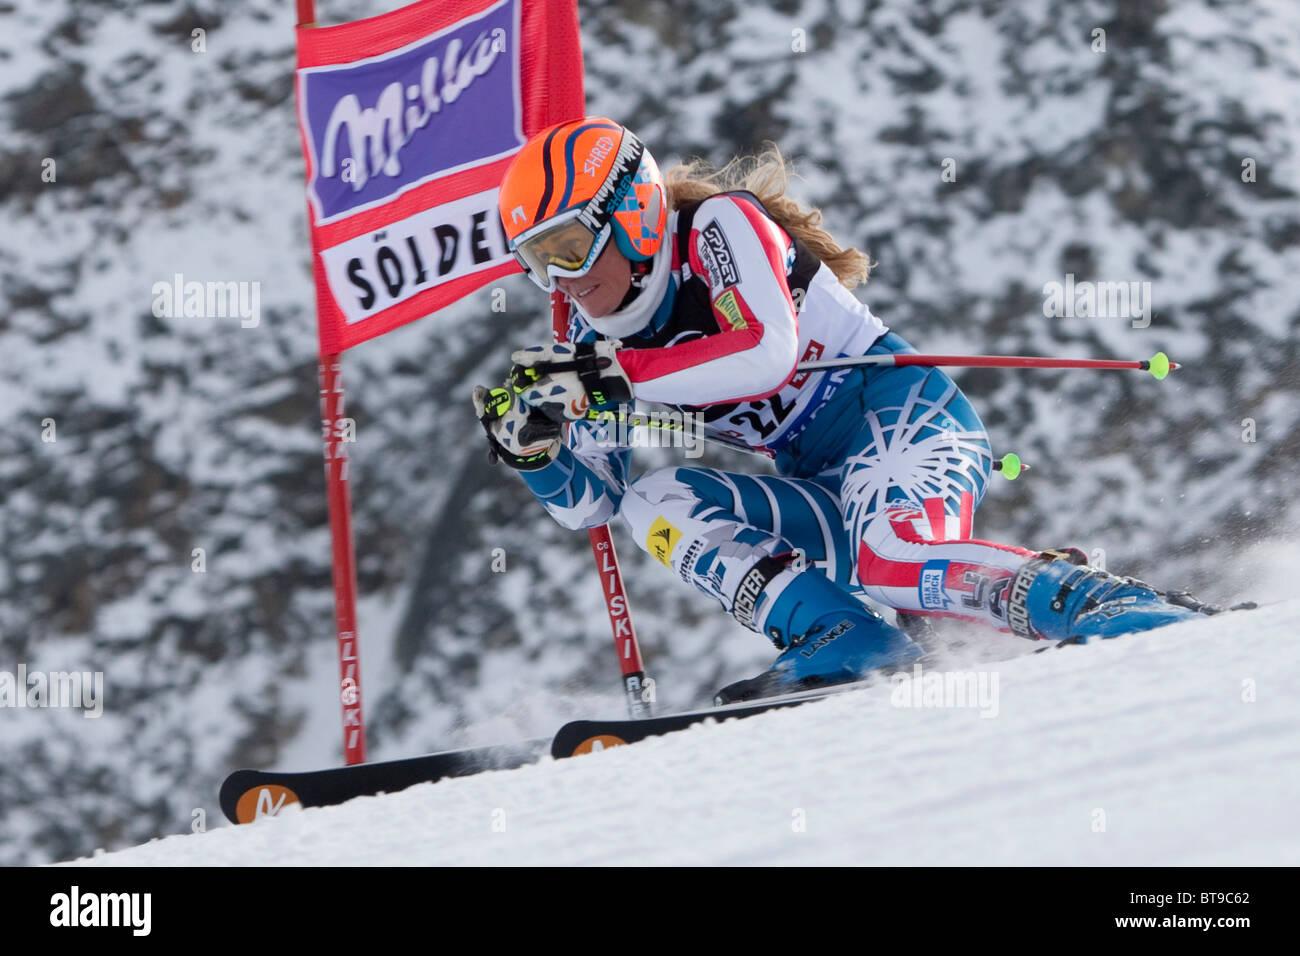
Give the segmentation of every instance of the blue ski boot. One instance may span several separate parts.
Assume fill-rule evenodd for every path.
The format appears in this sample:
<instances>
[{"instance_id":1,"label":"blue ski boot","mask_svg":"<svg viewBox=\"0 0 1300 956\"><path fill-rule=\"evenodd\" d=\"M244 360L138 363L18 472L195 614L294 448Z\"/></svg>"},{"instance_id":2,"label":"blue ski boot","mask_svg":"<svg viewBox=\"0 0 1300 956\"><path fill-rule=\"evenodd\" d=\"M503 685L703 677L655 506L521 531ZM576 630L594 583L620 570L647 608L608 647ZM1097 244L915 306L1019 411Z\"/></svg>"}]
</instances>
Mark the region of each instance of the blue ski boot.
<instances>
[{"instance_id":1,"label":"blue ski boot","mask_svg":"<svg viewBox=\"0 0 1300 956\"><path fill-rule=\"evenodd\" d=\"M1208 614L1219 613L1223 608L1197 602L1185 593L1162 593L1140 581L1088 566L1083 552L1075 548L1043 551L1018 571L1007 593L1008 624L1014 633L1032 639L1039 638L1081 644L1092 638L1106 639L1144 631Z\"/></svg>"},{"instance_id":2,"label":"blue ski boot","mask_svg":"<svg viewBox=\"0 0 1300 956\"><path fill-rule=\"evenodd\" d=\"M762 616L762 629L781 653L770 669L757 677L728 685L718 692L714 702L719 705L858 680L870 670L908 663L922 656L922 650L902 631L886 623L878 613L856 600L851 594L814 570L797 571L783 570L779 573L788 576L764 615L765 594L760 591L754 603L756 617ZM765 583L779 583L776 575L770 575ZM752 574L761 576L764 562Z\"/></svg>"}]
</instances>

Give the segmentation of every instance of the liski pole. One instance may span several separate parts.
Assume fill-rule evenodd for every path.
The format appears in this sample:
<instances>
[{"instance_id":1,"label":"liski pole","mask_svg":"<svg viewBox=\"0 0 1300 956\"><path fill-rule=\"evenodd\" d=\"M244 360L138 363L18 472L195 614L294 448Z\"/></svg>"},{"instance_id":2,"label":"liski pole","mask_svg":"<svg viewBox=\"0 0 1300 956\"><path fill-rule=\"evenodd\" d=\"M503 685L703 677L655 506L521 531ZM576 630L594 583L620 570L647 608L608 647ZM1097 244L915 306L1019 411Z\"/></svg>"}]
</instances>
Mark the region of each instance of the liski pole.
<instances>
[{"instance_id":1,"label":"liski pole","mask_svg":"<svg viewBox=\"0 0 1300 956\"><path fill-rule=\"evenodd\" d=\"M642 698L645 678L644 667L632 621L616 553L608 524L589 529L589 535L615 640L615 648L619 663L630 715L634 719L652 716L651 704Z\"/></svg>"},{"instance_id":2,"label":"liski pole","mask_svg":"<svg viewBox=\"0 0 1300 956\"><path fill-rule=\"evenodd\" d=\"M644 666L634 628L613 540L607 524L589 530L589 535L612 629L630 715L634 719L652 716L652 705L642 697L645 680ZM553 330L557 341L563 341L568 311L562 294L557 291L551 295Z\"/></svg>"},{"instance_id":3,"label":"liski pole","mask_svg":"<svg viewBox=\"0 0 1300 956\"><path fill-rule=\"evenodd\" d=\"M344 759L347 765L365 763L366 752L360 678L359 645L356 620L356 578L346 443L338 440L340 422L345 414L340 354L320 355L320 401L324 440L328 510L331 538L336 635L340 673L339 696L342 714ZM314 0L296 0L297 26L306 29L316 25Z\"/></svg>"},{"instance_id":4,"label":"liski pole","mask_svg":"<svg viewBox=\"0 0 1300 956\"><path fill-rule=\"evenodd\" d=\"M1179 365L1170 361L1165 353L1158 352L1149 359L1138 361L1075 359L1044 357L984 355L930 355L895 353L878 354L802 362L797 365L797 371L812 371L838 367L870 365L1019 368L1047 368L1134 369L1147 371L1158 380L1164 379L1170 371L1178 369Z\"/></svg>"}]
</instances>

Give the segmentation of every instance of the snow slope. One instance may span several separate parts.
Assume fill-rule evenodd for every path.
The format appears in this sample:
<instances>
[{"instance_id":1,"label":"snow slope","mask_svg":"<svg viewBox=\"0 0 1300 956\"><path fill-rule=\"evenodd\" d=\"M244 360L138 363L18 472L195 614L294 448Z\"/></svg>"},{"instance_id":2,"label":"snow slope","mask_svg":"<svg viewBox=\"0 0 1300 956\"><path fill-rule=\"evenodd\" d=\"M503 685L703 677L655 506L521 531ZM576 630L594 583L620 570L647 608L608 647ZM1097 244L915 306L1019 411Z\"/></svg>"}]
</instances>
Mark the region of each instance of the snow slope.
<instances>
[{"instance_id":1,"label":"snow slope","mask_svg":"<svg viewBox=\"0 0 1300 956\"><path fill-rule=\"evenodd\" d=\"M985 708L896 707L897 686L886 684L803 707L688 731L584 757L432 784L336 807L293 811L249 825L169 838L81 862L106 865L637 864L1012 864L1203 865L1300 863L1300 830L1292 810L1300 801L1299 600L1193 622L1138 637L1029 655L985 666Z\"/></svg>"}]
</instances>

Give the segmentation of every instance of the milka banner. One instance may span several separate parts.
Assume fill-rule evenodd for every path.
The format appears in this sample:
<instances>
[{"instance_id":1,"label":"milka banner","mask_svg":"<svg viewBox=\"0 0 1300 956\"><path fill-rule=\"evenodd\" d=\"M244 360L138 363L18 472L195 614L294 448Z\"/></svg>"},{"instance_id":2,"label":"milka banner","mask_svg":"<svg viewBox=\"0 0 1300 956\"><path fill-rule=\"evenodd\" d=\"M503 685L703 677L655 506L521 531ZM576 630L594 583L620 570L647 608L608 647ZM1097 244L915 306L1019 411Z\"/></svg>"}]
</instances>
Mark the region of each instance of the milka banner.
<instances>
[{"instance_id":1,"label":"milka banner","mask_svg":"<svg viewBox=\"0 0 1300 956\"><path fill-rule=\"evenodd\" d=\"M433 312L490 281L518 269L506 245L497 210L497 186L511 158L533 132L584 113L583 76L575 0L422 0L386 15L332 27L298 29L297 105L307 168L307 190L317 293L321 354L336 353Z\"/></svg>"}]
</instances>

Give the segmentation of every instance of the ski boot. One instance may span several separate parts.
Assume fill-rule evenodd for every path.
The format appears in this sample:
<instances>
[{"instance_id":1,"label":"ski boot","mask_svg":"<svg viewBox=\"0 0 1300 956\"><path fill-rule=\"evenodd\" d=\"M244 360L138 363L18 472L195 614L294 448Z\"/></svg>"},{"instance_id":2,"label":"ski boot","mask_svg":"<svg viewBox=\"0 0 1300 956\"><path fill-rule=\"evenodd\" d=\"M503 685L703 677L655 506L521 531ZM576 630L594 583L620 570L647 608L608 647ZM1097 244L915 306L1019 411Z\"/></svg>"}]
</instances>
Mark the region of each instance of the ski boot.
<instances>
[{"instance_id":1,"label":"ski boot","mask_svg":"<svg viewBox=\"0 0 1300 956\"><path fill-rule=\"evenodd\" d=\"M781 653L769 670L756 677L727 685L714 696L717 705L778 695L858 680L868 671L909 663L922 656L922 650L901 630L886 623L881 616L821 574L808 570L796 573L775 599L766 617L765 632Z\"/></svg>"},{"instance_id":2,"label":"ski boot","mask_svg":"<svg viewBox=\"0 0 1300 956\"><path fill-rule=\"evenodd\" d=\"M933 618L929 616L895 609L896 626L901 630L928 655L934 655L944 644L936 629Z\"/></svg>"},{"instance_id":3,"label":"ski boot","mask_svg":"<svg viewBox=\"0 0 1300 956\"><path fill-rule=\"evenodd\" d=\"M1144 631L1209 614L1221 613L1223 608L1196 601L1185 592L1162 593L1140 581L1088 566L1084 553L1075 547L1043 551L1018 571L1007 593L1008 623L1014 634L1031 639L1043 638L1064 643L1086 644L1092 638L1106 639Z\"/></svg>"}]
</instances>

